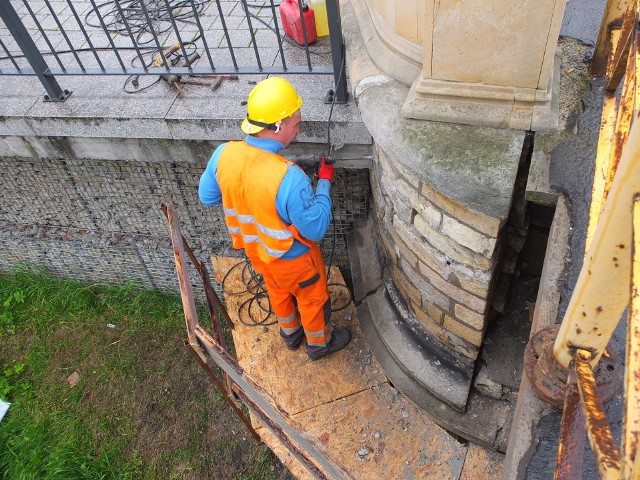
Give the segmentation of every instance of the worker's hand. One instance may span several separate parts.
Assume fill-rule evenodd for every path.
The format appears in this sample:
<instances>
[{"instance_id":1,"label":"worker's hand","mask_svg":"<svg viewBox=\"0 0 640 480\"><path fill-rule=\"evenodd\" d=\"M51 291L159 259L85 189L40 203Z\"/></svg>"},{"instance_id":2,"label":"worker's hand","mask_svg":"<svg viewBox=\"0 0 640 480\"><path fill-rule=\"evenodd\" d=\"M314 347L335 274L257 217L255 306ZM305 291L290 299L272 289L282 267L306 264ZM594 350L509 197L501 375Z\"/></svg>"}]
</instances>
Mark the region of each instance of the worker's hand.
<instances>
[{"instance_id":1,"label":"worker's hand","mask_svg":"<svg viewBox=\"0 0 640 480\"><path fill-rule=\"evenodd\" d=\"M321 154L321 160L320 165L318 173L318 179L326 179L333 183L334 171L334 164L326 162L326 158L324 154Z\"/></svg>"}]
</instances>

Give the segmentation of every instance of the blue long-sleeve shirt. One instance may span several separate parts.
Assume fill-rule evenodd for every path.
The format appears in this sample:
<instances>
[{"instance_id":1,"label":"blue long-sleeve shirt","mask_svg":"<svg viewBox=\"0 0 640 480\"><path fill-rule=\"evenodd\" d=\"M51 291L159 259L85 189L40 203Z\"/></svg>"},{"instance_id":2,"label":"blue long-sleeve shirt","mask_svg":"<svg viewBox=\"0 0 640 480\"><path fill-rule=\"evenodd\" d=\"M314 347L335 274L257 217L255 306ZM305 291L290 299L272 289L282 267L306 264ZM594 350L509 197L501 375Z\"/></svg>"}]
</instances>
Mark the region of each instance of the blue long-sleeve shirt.
<instances>
[{"instance_id":1,"label":"blue long-sleeve shirt","mask_svg":"<svg viewBox=\"0 0 640 480\"><path fill-rule=\"evenodd\" d=\"M309 177L301 169L288 164L289 168L280 185L276 197L276 210L281 220L287 225L294 225L304 238L317 242L323 238L331 220L331 212L330 181L323 179L319 181L314 194ZM204 205L211 206L222 203L222 196L217 178L217 168L220 155L227 143L220 145L213 153L204 172L201 177L198 191L200 200ZM247 136L244 141L250 145L261 149L267 152L276 154L285 148L282 143L271 139ZM280 258L285 259L297 258L308 251L309 247L295 239L292 247Z\"/></svg>"}]
</instances>

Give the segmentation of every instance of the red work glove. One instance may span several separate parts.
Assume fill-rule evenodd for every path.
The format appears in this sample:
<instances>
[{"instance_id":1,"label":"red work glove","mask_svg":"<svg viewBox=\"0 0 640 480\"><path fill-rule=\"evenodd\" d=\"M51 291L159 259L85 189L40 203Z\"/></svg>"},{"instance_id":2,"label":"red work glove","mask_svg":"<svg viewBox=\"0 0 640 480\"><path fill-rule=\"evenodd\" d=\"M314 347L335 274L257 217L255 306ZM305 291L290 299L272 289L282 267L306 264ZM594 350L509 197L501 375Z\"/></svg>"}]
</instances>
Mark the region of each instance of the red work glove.
<instances>
[{"instance_id":1,"label":"red work glove","mask_svg":"<svg viewBox=\"0 0 640 480\"><path fill-rule=\"evenodd\" d=\"M334 169L334 165L331 163L326 163L326 158L324 154L321 154L321 160L320 165L318 173L318 179L326 179L333 183Z\"/></svg>"}]
</instances>

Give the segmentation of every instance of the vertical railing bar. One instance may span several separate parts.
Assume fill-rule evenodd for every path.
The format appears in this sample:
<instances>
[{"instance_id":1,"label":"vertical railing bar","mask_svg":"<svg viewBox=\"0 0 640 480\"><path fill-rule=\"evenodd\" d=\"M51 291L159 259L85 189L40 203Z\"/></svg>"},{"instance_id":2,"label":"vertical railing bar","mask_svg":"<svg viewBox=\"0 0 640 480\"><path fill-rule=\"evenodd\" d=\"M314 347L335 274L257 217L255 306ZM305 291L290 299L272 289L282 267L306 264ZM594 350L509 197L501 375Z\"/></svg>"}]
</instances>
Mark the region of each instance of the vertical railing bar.
<instances>
[{"instance_id":1,"label":"vertical railing bar","mask_svg":"<svg viewBox=\"0 0 640 480\"><path fill-rule=\"evenodd\" d=\"M326 3L328 24L329 28L331 49L332 61L334 73L334 92L335 102L340 103L346 103L348 98L345 65L346 61L344 51L344 42L342 33L339 6L338 0L327 0Z\"/></svg>"},{"instance_id":2,"label":"vertical railing bar","mask_svg":"<svg viewBox=\"0 0 640 480\"><path fill-rule=\"evenodd\" d=\"M87 41L92 52L101 70L106 71L93 44L83 25L83 23L79 17L75 8L73 5L71 0L67 0L67 3L71 10L84 36Z\"/></svg>"},{"instance_id":3,"label":"vertical railing bar","mask_svg":"<svg viewBox=\"0 0 640 480\"><path fill-rule=\"evenodd\" d=\"M2 40L1 38L0 41L0 45L8 57L11 61L18 72L22 72L20 67L15 60L14 56L10 53L8 49Z\"/></svg>"},{"instance_id":4,"label":"vertical railing bar","mask_svg":"<svg viewBox=\"0 0 640 480\"><path fill-rule=\"evenodd\" d=\"M149 28L151 34L155 43L163 64L167 72L170 73L170 69L168 59L166 59L163 53L163 48L160 44L154 27L153 26L152 22L147 10L144 0L139 0L141 6Z\"/></svg>"},{"instance_id":5,"label":"vertical railing bar","mask_svg":"<svg viewBox=\"0 0 640 480\"><path fill-rule=\"evenodd\" d=\"M66 68L60 59L58 55L41 25L30 6L27 1L28 0L23 0L23 2L35 23L38 29L42 35L50 50L57 62L63 72L66 71Z\"/></svg>"},{"instance_id":6,"label":"vertical railing bar","mask_svg":"<svg viewBox=\"0 0 640 480\"><path fill-rule=\"evenodd\" d=\"M176 34L181 51L186 64L190 72L193 72L191 62L187 61L189 57L187 53L174 17L173 14L173 9L170 4L168 0L164 0L165 5L172 25Z\"/></svg>"},{"instance_id":7,"label":"vertical railing bar","mask_svg":"<svg viewBox=\"0 0 640 480\"><path fill-rule=\"evenodd\" d=\"M230 39L228 30L222 9L220 4L220 0L216 0L217 5L220 18L223 28L224 33L226 38L233 64L235 69L238 70L238 66Z\"/></svg>"},{"instance_id":8,"label":"vertical railing bar","mask_svg":"<svg viewBox=\"0 0 640 480\"><path fill-rule=\"evenodd\" d=\"M91 3L102 27L103 31L107 37L111 46L112 50L115 54L119 63L120 63L123 72L127 72L127 68L120 55L118 51L107 27L101 14L100 13L98 8L94 0L90 0Z\"/></svg>"},{"instance_id":9,"label":"vertical railing bar","mask_svg":"<svg viewBox=\"0 0 640 480\"><path fill-rule=\"evenodd\" d=\"M207 56L211 69L215 71L215 66L209 50L208 43L205 37L205 33L200 21L198 13L195 5L194 0L190 0L191 7L194 13L194 17L203 43L205 52Z\"/></svg>"},{"instance_id":10,"label":"vertical railing bar","mask_svg":"<svg viewBox=\"0 0 640 480\"><path fill-rule=\"evenodd\" d=\"M574 366L577 378L577 383L580 395L587 427L587 431L591 446L596 458L596 462L602 479L620 479L621 458L606 417L604 407L598 391L592 368L589 362L592 356L591 352L578 349L575 355Z\"/></svg>"},{"instance_id":11,"label":"vertical railing bar","mask_svg":"<svg viewBox=\"0 0 640 480\"><path fill-rule=\"evenodd\" d=\"M307 65L310 72L312 71L311 61L310 56L309 49L309 45L306 27L306 23L304 20L304 13L301 1L298 1L298 5L301 22L302 29L304 42L305 51L307 59Z\"/></svg>"},{"instance_id":12,"label":"vertical railing bar","mask_svg":"<svg viewBox=\"0 0 640 480\"><path fill-rule=\"evenodd\" d=\"M54 11L50 4L49 0L44 0L46 5L55 21L67 44L72 54L75 58L79 66L83 73L87 71L86 70L75 49L58 18L57 14Z\"/></svg>"},{"instance_id":13,"label":"vertical railing bar","mask_svg":"<svg viewBox=\"0 0 640 480\"><path fill-rule=\"evenodd\" d=\"M29 32L13 6L9 1L0 1L0 17L14 39L37 77L45 89L46 93L44 96L44 101L65 101L71 92L67 90L63 90L58 83L54 75L51 74L50 69L47 63L32 37L31 32Z\"/></svg>"},{"instance_id":14,"label":"vertical railing bar","mask_svg":"<svg viewBox=\"0 0 640 480\"><path fill-rule=\"evenodd\" d=\"M245 16L247 20L251 37L256 58L259 70L262 71L262 63L260 58L256 40L255 35L250 17L249 8L247 4L246 0L241 0L242 5L245 13Z\"/></svg>"},{"instance_id":15,"label":"vertical railing bar","mask_svg":"<svg viewBox=\"0 0 640 480\"><path fill-rule=\"evenodd\" d=\"M640 369L640 219L640 195L636 194L633 201L632 212L631 272L630 285L630 306L627 330L626 360L625 364L623 426L621 451L622 461L622 479L629 479L634 469L634 462L638 462L638 449L640 441L640 381L637 377L637 373Z\"/></svg>"},{"instance_id":16,"label":"vertical railing bar","mask_svg":"<svg viewBox=\"0 0 640 480\"><path fill-rule=\"evenodd\" d=\"M120 0L114 0L117 9L124 24L133 46L142 65L142 68L144 68L145 72L148 72L148 67L141 52L136 40L131 29L128 21L120 5Z\"/></svg>"},{"instance_id":17,"label":"vertical railing bar","mask_svg":"<svg viewBox=\"0 0 640 480\"><path fill-rule=\"evenodd\" d=\"M283 44L280 31L279 26L278 20L276 12L274 0L270 0L270 5L274 22L274 26L276 33L280 55L282 60L283 70L286 71L287 67L283 48Z\"/></svg>"}]
</instances>

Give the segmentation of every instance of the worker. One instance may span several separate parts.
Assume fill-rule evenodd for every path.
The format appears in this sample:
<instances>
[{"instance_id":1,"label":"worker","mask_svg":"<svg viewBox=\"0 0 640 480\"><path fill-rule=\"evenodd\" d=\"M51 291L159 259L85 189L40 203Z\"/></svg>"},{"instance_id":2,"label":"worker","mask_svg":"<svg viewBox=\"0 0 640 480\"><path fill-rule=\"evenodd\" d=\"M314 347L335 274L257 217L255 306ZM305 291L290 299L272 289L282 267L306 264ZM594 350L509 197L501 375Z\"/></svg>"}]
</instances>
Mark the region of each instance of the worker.
<instances>
[{"instance_id":1,"label":"worker","mask_svg":"<svg viewBox=\"0 0 640 480\"><path fill-rule=\"evenodd\" d=\"M255 271L262 275L273 311L277 319L281 338L290 350L296 350L305 338L306 352L310 359L316 360L345 347L351 339L351 332L346 328L332 330L330 326L331 305L327 284L326 268L317 242L323 238L331 220L331 204L330 189L334 174L334 165L326 163L323 155L319 169L317 187L314 194L309 178L300 167L277 154L289 145L300 131L302 99L288 81L279 77L271 77L258 83L249 94L247 104L248 114L241 127L247 135L243 141L230 141L217 147L200 179L199 196L202 203L209 206L222 203L227 227L235 249L244 249Z\"/></svg>"}]
</instances>

